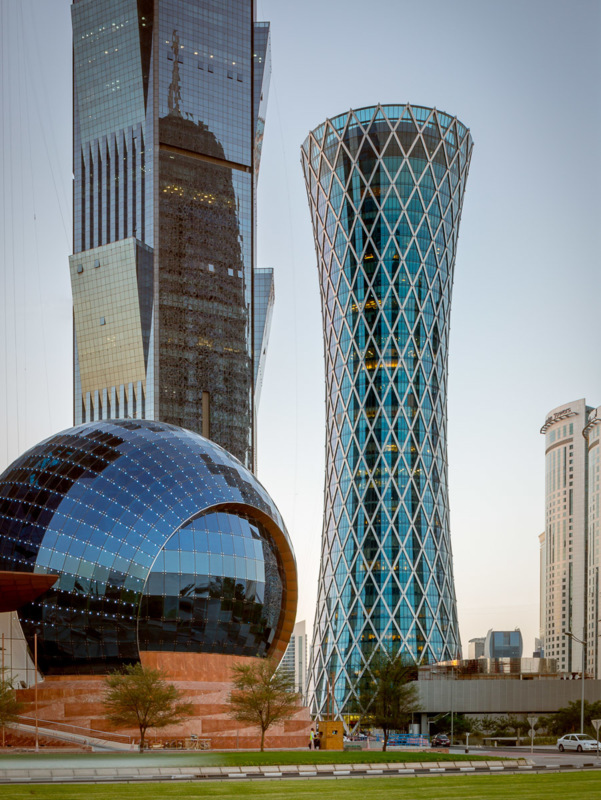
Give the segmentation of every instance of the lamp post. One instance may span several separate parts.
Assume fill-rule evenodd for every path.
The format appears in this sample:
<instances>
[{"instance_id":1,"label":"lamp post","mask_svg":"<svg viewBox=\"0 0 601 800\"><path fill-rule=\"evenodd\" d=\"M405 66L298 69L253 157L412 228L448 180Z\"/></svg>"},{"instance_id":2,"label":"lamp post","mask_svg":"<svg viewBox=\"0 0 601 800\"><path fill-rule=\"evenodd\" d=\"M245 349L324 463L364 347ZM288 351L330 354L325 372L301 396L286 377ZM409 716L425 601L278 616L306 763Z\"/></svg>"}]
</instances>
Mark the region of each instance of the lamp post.
<instances>
[{"instance_id":1,"label":"lamp post","mask_svg":"<svg viewBox=\"0 0 601 800\"><path fill-rule=\"evenodd\" d=\"M580 733L584 734L584 691L585 669L585 661L587 641L584 637L585 629L583 629L583 636L582 640L577 637L569 630L563 630L562 633L578 643L580 643L582 647L582 662L581 679L582 683L581 688L581 729Z\"/></svg>"},{"instance_id":2,"label":"lamp post","mask_svg":"<svg viewBox=\"0 0 601 800\"><path fill-rule=\"evenodd\" d=\"M39 752L39 739L38 716L38 658L37 635L37 631L34 635L34 673L35 685L34 692L35 714L35 751Z\"/></svg>"},{"instance_id":3,"label":"lamp post","mask_svg":"<svg viewBox=\"0 0 601 800\"><path fill-rule=\"evenodd\" d=\"M454 740L454 692L455 670L453 665L451 671L451 696L450 700L451 708L451 719L450 742L451 746L453 746Z\"/></svg>"}]
</instances>

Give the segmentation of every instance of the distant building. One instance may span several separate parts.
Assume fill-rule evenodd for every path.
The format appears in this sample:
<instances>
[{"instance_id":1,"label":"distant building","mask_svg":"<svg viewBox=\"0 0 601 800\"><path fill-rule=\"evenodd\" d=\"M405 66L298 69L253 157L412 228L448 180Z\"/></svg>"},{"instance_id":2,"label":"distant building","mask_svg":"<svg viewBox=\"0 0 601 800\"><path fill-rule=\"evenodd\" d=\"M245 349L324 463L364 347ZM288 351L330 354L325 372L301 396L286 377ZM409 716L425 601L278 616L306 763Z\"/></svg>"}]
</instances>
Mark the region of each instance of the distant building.
<instances>
[{"instance_id":1,"label":"distant building","mask_svg":"<svg viewBox=\"0 0 601 800\"><path fill-rule=\"evenodd\" d=\"M484 656L489 659L512 658L522 658L523 650L523 642L520 630L516 628L514 631L499 631L489 630L484 642Z\"/></svg>"},{"instance_id":2,"label":"distant building","mask_svg":"<svg viewBox=\"0 0 601 800\"><path fill-rule=\"evenodd\" d=\"M484 656L484 649L485 637L477 637L472 639L468 643L468 660L476 659Z\"/></svg>"},{"instance_id":3,"label":"distant building","mask_svg":"<svg viewBox=\"0 0 601 800\"><path fill-rule=\"evenodd\" d=\"M307 655L308 651L306 631L306 623L304 620L296 623L293 633L280 665L280 669L286 671L290 676L294 678L295 691L301 695L304 705L306 701L307 663Z\"/></svg>"}]
</instances>

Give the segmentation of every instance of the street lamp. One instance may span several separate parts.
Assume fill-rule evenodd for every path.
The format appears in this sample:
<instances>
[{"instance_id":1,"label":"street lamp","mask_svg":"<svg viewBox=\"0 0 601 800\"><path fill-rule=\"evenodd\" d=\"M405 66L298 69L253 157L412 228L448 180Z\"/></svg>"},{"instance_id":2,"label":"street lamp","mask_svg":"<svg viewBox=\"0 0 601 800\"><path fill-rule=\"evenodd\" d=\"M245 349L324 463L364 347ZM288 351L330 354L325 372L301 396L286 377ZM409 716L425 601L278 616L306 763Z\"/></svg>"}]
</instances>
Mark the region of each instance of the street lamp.
<instances>
[{"instance_id":1,"label":"street lamp","mask_svg":"<svg viewBox=\"0 0 601 800\"><path fill-rule=\"evenodd\" d=\"M584 734L584 691L585 669L585 658L587 642L584 637L585 629L583 629L583 639L580 639L573 634L570 630L564 630L561 632L582 645L582 662L581 679L582 683L581 690L581 733Z\"/></svg>"}]
</instances>

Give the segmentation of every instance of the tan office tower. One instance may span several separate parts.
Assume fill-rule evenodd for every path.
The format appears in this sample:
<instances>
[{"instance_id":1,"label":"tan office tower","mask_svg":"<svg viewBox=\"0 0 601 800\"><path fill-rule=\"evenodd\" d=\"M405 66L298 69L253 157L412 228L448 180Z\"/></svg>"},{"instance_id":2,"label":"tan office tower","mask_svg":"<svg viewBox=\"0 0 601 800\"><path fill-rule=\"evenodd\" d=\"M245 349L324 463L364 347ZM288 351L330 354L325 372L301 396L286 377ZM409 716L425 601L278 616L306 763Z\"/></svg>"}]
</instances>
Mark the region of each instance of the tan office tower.
<instances>
[{"instance_id":1,"label":"tan office tower","mask_svg":"<svg viewBox=\"0 0 601 800\"><path fill-rule=\"evenodd\" d=\"M583 432L587 425L590 410L584 398L552 409L540 431L545 435L545 455L546 467L545 498L544 573L543 577L546 614L544 633L545 658L555 658L561 671L578 673L582 671L583 643L586 639L586 596L587 502L588 448Z\"/></svg>"},{"instance_id":2,"label":"tan office tower","mask_svg":"<svg viewBox=\"0 0 601 800\"><path fill-rule=\"evenodd\" d=\"M600 572L601 562L600 539L600 530L601 493L600 486L601 449L601 405L589 413L588 420L583 432L587 453L587 624L587 670L591 677L598 679L601 677L601 650L599 637L601 633Z\"/></svg>"}]
</instances>

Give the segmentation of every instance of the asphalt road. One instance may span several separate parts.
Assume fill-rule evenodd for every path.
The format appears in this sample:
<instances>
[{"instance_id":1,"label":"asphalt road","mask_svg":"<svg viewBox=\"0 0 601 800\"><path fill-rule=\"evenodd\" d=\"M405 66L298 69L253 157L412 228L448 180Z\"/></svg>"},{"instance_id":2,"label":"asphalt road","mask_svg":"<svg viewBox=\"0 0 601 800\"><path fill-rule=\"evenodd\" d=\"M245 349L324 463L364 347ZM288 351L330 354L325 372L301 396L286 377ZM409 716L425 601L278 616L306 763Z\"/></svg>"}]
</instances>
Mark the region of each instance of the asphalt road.
<instances>
[{"instance_id":1,"label":"asphalt road","mask_svg":"<svg viewBox=\"0 0 601 800\"><path fill-rule=\"evenodd\" d=\"M548 767L553 766L563 767L572 764L576 766L593 765L597 768L601 768L601 750L598 758L595 752L579 753L572 751L561 753L554 746L535 746L532 753L530 746L521 746L523 747L493 748L470 747L469 752L474 755L502 758L526 758L532 760L536 766ZM454 746L448 751L452 753L465 753L465 747Z\"/></svg>"}]
</instances>

